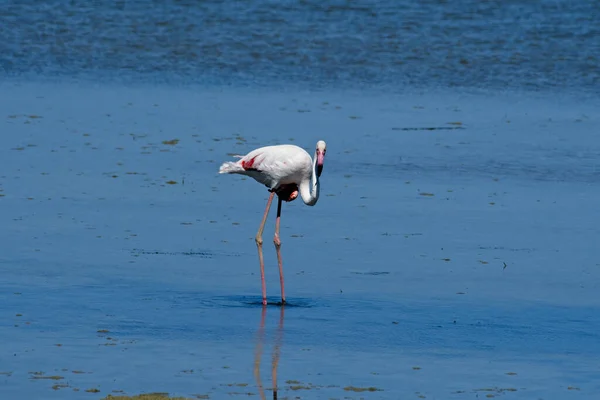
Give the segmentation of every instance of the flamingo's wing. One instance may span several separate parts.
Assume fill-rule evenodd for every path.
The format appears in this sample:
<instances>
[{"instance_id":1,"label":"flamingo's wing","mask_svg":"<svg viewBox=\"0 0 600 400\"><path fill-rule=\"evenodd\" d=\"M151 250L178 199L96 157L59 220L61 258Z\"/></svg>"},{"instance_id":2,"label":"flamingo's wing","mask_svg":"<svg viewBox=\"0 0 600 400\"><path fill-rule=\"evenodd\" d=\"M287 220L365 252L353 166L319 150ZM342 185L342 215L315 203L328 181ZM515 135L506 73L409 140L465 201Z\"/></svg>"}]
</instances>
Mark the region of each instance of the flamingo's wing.
<instances>
[{"instance_id":1,"label":"flamingo's wing","mask_svg":"<svg viewBox=\"0 0 600 400\"><path fill-rule=\"evenodd\" d=\"M285 178L293 175L298 166L298 150L297 146L283 145L269 146L256 149L243 156L237 155L232 156L239 159L237 162L225 162L220 169L220 173L235 173L248 175L260 182L270 187L275 187Z\"/></svg>"},{"instance_id":2,"label":"flamingo's wing","mask_svg":"<svg viewBox=\"0 0 600 400\"><path fill-rule=\"evenodd\" d=\"M278 145L274 146L268 146L256 149L244 156L236 156L240 159L235 162L224 163L220 170L221 173L234 173L243 174L249 176L271 188L275 188L282 184L299 183L305 175L310 173L311 163L310 156L302 149L297 146L291 145Z\"/></svg>"},{"instance_id":3,"label":"flamingo's wing","mask_svg":"<svg viewBox=\"0 0 600 400\"><path fill-rule=\"evenodd\" d=\"M240 159L241 166L246 170L252 170L273 176L280 176L290 171L287 170L292 169L294 164L294 155L280 146L270 146L254 150Z\"/></svg>"}]
</instances>

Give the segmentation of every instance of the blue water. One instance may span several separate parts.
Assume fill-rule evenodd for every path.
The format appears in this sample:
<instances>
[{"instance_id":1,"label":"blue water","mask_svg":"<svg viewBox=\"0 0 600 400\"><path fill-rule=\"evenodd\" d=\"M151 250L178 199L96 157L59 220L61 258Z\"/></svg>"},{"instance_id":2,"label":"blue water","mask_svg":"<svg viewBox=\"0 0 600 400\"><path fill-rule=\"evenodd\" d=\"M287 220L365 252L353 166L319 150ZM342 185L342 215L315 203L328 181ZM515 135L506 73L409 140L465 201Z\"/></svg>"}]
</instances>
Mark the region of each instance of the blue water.
<instances>
[{"instance_id":1,"label":"blue water","mask_svg":"<svg viewBox=\"0 0 600 400\"><path fill-rule=\"evenodd\" d=\"M0 68L10 76L44 76L141 82L198 83L214 86L229 85L249 87L322 88L376 88L391 92L421 88L455 88L553 90L596 93L600 84L598 65L600 54L600 5L596 2L581 2L569 0L527 1L371 1L274 1L256 0L240 2L170 0L162 2L126 0L91 4L85 1L9 1L4 2L0 17Z\"/></svg>"},{"instance_id":2,"label":"blue water","mask_svg":"<svg viewBox=\"0 0 600 400\"><path fill-rule=\"evenodd\" d=\"M243 2L125 1L104 3L11 1L0 6L0 138L0 319L0 399L104 399L108 394L162 392L194 398L271 398L276 386L279 398L376 399L418 398L597 399L600 392L600 262L596 256L600 164L598 76L599 39L598 6L595 2L542 1L538 2ZM298 201L283 205L281 235L288 307L278 307L278 273L271 241L274 220L271 214L264 236L269 307L262 309L254 236L269 193L252 179L217 174L219 163L263 145L291 142L310 150L320 138L328 143L319 204L308 208Z\"/></svg>"}]
</instances>

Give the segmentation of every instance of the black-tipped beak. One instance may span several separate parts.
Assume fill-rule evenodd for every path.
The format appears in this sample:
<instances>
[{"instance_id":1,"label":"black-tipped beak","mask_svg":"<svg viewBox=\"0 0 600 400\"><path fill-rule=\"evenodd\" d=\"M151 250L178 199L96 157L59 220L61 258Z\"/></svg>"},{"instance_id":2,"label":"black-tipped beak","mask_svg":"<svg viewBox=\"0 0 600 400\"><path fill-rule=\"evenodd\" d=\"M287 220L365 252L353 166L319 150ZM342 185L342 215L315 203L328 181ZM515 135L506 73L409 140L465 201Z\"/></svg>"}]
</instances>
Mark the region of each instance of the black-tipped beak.
<instances>
[{"instance_id":1,"label":"black-tipped beak","mask_svg":"<svg viewBox=\"0 0 600 400\"><path fill-rule=\"evenodd\" d=\"M320 176L322 172L324 163L324 153L321 151L317 151L317 155L316 170L317 176Z\"/></svg>"}]
</instances>

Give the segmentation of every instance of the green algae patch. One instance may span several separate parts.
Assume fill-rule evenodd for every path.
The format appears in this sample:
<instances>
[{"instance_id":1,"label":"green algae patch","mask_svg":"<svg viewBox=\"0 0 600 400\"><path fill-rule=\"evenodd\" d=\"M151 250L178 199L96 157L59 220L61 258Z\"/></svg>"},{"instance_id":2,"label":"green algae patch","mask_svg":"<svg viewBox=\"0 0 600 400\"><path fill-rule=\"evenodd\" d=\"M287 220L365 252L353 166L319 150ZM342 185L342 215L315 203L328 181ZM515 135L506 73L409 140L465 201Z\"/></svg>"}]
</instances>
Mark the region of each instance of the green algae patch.
<instances>
[{"instance_id":1,"label":"green algae patch","mask_svg":"<svg viewBox=\"0 0 600 400\"><path fill-rule=\"evenodd\" d=\"M348 386L343 388L345 391L360 392L371 392L382 391L384 390L373 387L360 387Z\"/></svg>"},{"instance_id":2,"label":"green algae patch","mask_svg":"<svg viewBox=\"0 0 600 400\"><path fill-rule=\"evenodd\" d=\"M150 393L148 394L143 394L132 396L116 396L110 395L100 400L194 400L190 398L180 397L169 397L168 393Z\"/></svg>"},{"instance_id":3,"label":"green algae patch","mask_svg":"<svg viewBox=\"0 0 600 400\"><path fill-rule=\"evenodd\" d=\"M49 376L39 375L35 375L31 377L30 378L30 379L43 380L61 380L65 378L63 376L53 375Z\"/></svg>"},{"instance_id":4,"label":"green algae patch","mask_svg":"<svg viewBox=\"0 0 600 400\"><path fill-rule=\"evenodd\" d=\"M291 390L297 391L300 390L309 390L314 388L312 386L302 385L303 384L299 384L297 385L292 385L288 388Z\"/></svg>"},{"instance_id":5,"label":"green algae patch","mask_svg":"<svg viewBox=\"0 0 600 400\"><path fill-rule=\"evenodd\" d=\"M515 388L505 388L491 387L487 387L489 388L485 388L475 389L474 392L493 392L496 394L502 394L505 392L515 392L518 390ZM485 396L488 397L494 397L494 395L490 396Z\"/></svg>"}]
</instances>

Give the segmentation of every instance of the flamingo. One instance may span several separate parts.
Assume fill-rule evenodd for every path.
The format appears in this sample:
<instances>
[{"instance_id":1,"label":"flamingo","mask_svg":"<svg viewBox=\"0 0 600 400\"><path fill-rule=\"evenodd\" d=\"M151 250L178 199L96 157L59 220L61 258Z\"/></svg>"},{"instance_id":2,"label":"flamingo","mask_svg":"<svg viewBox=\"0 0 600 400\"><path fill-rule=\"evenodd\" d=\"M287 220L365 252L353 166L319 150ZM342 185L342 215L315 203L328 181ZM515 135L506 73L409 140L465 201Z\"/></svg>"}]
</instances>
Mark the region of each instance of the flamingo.
<instances>
[{"instance_id":1,"label":"flamingo","mask_svg":"<svg viewBox=\"0 0 600 400\"><path fill-rule=\"evenodd\" d=\"M318 202L320 189L319 178L322 172L326 150L326 143L320 139L316 145L314 159L301 147L287 144L262 147L254 150L244 156L234 156L240 159L235 162L225 162L220 166L219 173L238 174L249 176L268 187L270 193L262 220L255 238L259 257L262 291L262 302L263 306L267 305L262 246L263 242L262 235L274 195L277 194L278 198L277 216L275 226L274 242L277 254L280 279L282 305L286 303L281 252L281 242L279 233L282 201L290 202L296 199L299 193L305 205L313 206Z\"/></svg>"}]
</instances>

